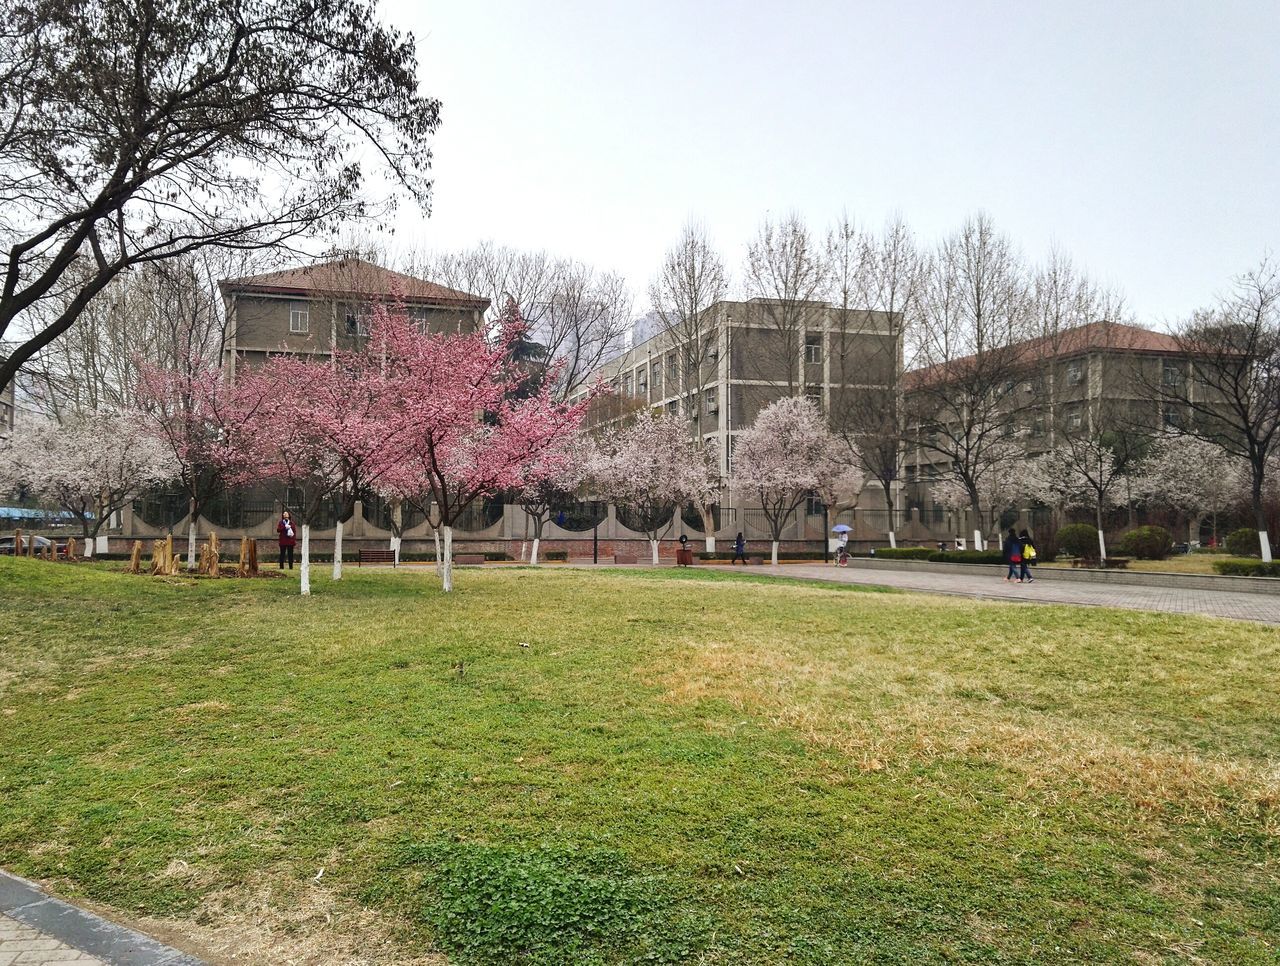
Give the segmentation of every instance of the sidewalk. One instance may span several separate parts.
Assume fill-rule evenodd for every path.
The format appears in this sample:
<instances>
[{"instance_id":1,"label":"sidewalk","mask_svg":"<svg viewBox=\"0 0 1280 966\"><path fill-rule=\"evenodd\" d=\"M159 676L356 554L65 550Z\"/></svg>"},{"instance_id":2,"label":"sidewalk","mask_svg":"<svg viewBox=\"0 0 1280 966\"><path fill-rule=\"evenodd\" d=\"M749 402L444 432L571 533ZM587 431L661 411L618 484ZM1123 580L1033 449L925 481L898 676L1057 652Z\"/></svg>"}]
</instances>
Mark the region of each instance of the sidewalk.
<instances>
[{"instance_id":1,"label":"sidewalk","mask_svg":"<svg viewBox=\"0 0 1280 966\"><path fill-rule=\"evenodd\" d=\"M1097 583L1039 580L1029 584L1005 583L1000 567L976 568L973 574L949 574L846 568L817 564L794 564L775 567L756 568L752 572L798 578L893 587L905 590L996 600L1104 607L1156 612L1192 614L1280 625L1280 597L1253 593Z\"/></svg>"},{"instance_id":2,"label":"sidewalk","mask_svg":"<svg viewBox=\"0 0 1280 966\"><path fill-rule=\"evenodd\" d=\"M135 931L108 921L86 910L49 896L36 884L0 870L0 966L131 966L203 966L202 961Z\"/></svg>"}]
</instances>

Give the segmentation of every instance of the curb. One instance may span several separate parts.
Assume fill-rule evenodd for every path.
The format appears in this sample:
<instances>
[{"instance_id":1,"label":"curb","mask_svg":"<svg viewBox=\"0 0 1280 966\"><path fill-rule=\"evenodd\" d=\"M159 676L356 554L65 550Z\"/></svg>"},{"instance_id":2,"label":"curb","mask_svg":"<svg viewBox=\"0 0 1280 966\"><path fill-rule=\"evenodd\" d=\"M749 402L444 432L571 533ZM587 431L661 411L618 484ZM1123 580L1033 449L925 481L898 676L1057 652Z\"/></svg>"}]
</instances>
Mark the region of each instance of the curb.
<instances>
[{"instance_id":1,"label":"curb","mask_svg":"<svg viewBox=\"0 0 1280 966\"><path fill-rule=\"evenodd\" d=\"M139 932L111 922L81 908L50 896L38 884L0 870L0 914L37 929L54 939L115 966L207 966L204 961L165 945Z\"/></svg>"}]
</instances>

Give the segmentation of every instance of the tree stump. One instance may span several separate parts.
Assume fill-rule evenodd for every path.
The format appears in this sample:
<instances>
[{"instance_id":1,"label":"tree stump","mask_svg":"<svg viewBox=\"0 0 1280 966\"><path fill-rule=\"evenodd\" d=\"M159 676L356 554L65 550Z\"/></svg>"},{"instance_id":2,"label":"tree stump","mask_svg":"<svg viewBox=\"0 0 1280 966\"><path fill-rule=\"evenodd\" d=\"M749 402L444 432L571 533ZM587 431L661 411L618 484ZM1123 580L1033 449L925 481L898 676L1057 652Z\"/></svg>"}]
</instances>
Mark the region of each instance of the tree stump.
<instances>
[{"instance_id":1,"label":"tree stump","mask_svg":"<svg viewBox=\"0 0 1280 966\"><path fill-rule=\"evenodd\" d=\"M209 550L209 567L208 571L209 575L215 578L220 577L220 542L217 534L211 532L209 536L208 546Z\"/></svg>"},{"instance_id":2,"label":"tree stump","mask_svg":"<svg viewBox=\"0 0 1280 966\"><path fill-rule=\"evenodd\" d=\"M127 569L127 573L136 574L140 573L141 567L141 558L143 550L143 544L141 540L134 540L129 563ZM68 545L68 550L70 549L70 545Z\"/></svg>"},{"instance_id":3,"label":"tree stump","mask_svg":"<svg viewBox=\"0 0 1280 966\"><path fill-rule=\"evenodd\" d=\"M249 538L249 568L248 572L249 576L256 577L259 573L259 567L256 542L256 538Z\"/></svg>"},{"instance_id":4,"label":"tree stump","mask_svg":"<svg viewBox=\"0 0 1280 966\"><path fill-rule=\"evenodd\" d=\"M36 541L34 533L27 542L27 557L30 559L35 559L35 549Z\"/></svg>"},{"instance_id":5,"label":"tree stump","mask_svg":"<svg viewBox=\"0 0 1280 966\"><path fill-rule=\"evenodd\" d=\"M14 547L13 552L14 556L21 556L24 551L24 547L23 532L21 528L17 528L15 531Z\"/></svg>"},{"instance_id":6,"label":"tree stump","mask_svg":"<svg viewBox=\"0 0 1280 966\"><path fill-rule=\"evenodd\" d=\"M69 537L67 541L66 547L64 552L64 556L66 560L74 562L78 560L78 546L75 537Z\"/></svg>"}]
</instances>

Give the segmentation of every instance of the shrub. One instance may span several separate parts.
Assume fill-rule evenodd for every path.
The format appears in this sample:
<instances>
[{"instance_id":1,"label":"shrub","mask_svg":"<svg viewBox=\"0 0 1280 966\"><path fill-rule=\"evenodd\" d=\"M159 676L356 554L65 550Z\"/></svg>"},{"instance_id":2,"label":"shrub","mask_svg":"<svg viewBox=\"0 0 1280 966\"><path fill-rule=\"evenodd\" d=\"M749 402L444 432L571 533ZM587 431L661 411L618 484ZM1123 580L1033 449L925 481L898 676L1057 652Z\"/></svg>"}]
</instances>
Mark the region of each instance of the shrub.
<instances>
[{"instance_id":1,"label":"shrub","mask_svg":"<svg viewBox=\"0 0 1280 966\"><path fill-rule=\"evenodd\" d=\"M1229 576L1268 577L1275 578L1280 577L1280 561L1264 562L1259 559L1244 559L1230 559L1213 562L1214 569L1218 574ZM1249 531L1252 535L1256 538L1256 531Z\"/></svg>"},{"instance_id":2,"label":"shrub","mask_svg":"<svg viewBox=\"0 0 1280 966\"><path fill-rule=\"evenodd\" d=\"M1057 548L1071 556L1089 559L1095 559L1099 557L1097 531L1093 526L1086 524L1069 524L1059 529L1056 536Z\"/></svg>"},{"instance_id":3,"label":"shrub","mask_svg":"<svg viewBox=\"0 0 1280 966\"><path fill-rule=\"evenodd\" d=\"M963 550L965 551L935 551L926 558L932 562L975 564L992 565L1004 563L1003 553L998 551Z\"/></svg>"},{"instance_id":4,"label":"shrub","mask_svg":"<svg viewBox=\"0 0 1280 966\"><path fill-rule=\"evenodd\" d=\"M897 548L881 548L876 550L875 554L877 558L914 560L928 560L932 554L938 552L924 547L901 547Z\"/></svg>"},{"instance_id":5,"label":"shrub","mask_svg":"<svg viewBox=\"0 0 1280 966\"><path fill-rule=\"evenodd\" d=\"M1172 534L1166 529L1160 526L1148 525L1129 530L1119 541L1118 548L1122 553L1144 560L1162 560L1169 556L1173 546Z\"/></svg>"},{"instance_id":6,"label":"shrub","mask_svg":"<svg viewBox=\"0 0 1280 966\"><path fill-rule=\"evenodd\" d=\"M542 555L547 561L568 561L568 550L551 550Z\"/></svg>"},{"instance_id":7,"label":"shrub","mask_svg":"<svg viewBox=\"0 0 1280 966\"><path fill-rule=\"evenodd\" d=\"M1225 543L1227 552L1234 557L1261 557L1259 536L1258 532L1250 528L1240 528L1230 533L1227 537Z\"/></svg>"}]
</instances>

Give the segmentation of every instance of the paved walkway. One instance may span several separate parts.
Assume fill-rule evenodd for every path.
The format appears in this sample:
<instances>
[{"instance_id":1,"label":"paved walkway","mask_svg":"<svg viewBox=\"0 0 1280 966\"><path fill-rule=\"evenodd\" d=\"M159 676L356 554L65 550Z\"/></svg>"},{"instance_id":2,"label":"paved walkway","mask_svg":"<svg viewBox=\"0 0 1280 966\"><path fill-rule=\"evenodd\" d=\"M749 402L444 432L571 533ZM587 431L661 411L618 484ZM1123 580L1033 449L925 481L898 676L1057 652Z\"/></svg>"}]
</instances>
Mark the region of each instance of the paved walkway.
<instances>
[{"instance_id":1,"label":"paved walkway","mask_svg":"<svg viewBox=\"0 0 1280 966\"><path fill-rule=\"evenodd\" d=\"M202 966L201 961L125 927L110 922L88 911L49 896L34 883L0 871L0 966L179 966Z\"/></svg>"},{"instance_id":2,"label":"paved walkway","mask_svg":"<svg viewBox=\"0 0 1280 966\"><path fill-rule=\"evenodd\" d=\"M972 574L947 574L849 568L801 564L751 569L755 572L781 576L893 587L908 590L996 600L1110 607L1134 610L1205 615L1280 625L1280 596L1225 591L1118 585L1045 579L1026 584L1006 583L997 567Z\"/></svg>"}]
</instances>

